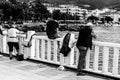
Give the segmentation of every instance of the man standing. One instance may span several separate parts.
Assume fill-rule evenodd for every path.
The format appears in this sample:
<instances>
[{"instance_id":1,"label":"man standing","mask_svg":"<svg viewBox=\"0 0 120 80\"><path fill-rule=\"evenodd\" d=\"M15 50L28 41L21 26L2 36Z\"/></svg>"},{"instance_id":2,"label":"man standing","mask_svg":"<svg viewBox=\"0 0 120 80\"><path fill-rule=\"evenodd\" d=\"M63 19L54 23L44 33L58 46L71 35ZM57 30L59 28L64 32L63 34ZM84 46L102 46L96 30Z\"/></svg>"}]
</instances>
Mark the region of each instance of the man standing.
<instances>
[{"instance_id":1,"label":"man standing","mask_svg":"<svg viewBox=\"0 0 120 80\"><path fill-rule=\"evenodd\" d=\"M92 23L87 23L87 25L85 26L81 26L81 29L79 31L79 35L76 45L80 53L78 63L77 72L77 76L82 75L82 76L85 75L82 71L83 68L84 70L85 66L85 59L87 52L87 51L89 48L92 49L92 37L94 36L95 37L93 34L92 25L93 27Z\"/></svg>"}]
</instances>

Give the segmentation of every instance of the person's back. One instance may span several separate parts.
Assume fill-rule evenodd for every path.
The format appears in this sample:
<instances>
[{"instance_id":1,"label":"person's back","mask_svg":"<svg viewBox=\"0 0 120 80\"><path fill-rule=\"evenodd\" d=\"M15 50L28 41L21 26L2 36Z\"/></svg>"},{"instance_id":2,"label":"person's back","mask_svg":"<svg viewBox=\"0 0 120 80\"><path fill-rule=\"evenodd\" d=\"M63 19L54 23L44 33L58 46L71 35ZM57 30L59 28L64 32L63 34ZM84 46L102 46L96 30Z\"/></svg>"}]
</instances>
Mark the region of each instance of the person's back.
<instances>
[{"instance_id":1,"label":"person's back","mask_svg":"<svg viewBox=\"0 0 120 80\"><path fill-rule=\"evenodd\" d=\"M86 26L82 26L80 30L79 31L79 35L76 46L77 46L78 49L80 54L79 55L78 61L77 72L77 76L81 76L80 75L82 76L86 74L84 73L83 73L82 69L86 68L85 67L85 58L87 54L87 52L89 48L92 49L92 36L93 38L92 34L93 30L92 32L92 26L94 26L90 23L87 23Z\"/></svg>"},{"instance_id":2,"label":"person's back","mask_svg":"<svg viewBox=\"0 0 120 80\"><path fill-rule=\"evenodd\" d=\"M92 30L93 29L89 28L89 26L84 26L83 28L79 30L79 36L77 42L77 46L81 46L90 47L91 49L92 45L92 37L91 32L92 34Z\"/></svg>"},{"instance_id":3,"label":"person's back","mask_svg":"<svg viewBox=\"0 0 120 80\"><path fill-rule=\"evenodd\" d=\"M9 56L11 60L13 56L12 57L13 48L14 46L17 52L18 55L19 53L19 44L17 36L18 35L16 34L20 32L15 28L17 26L13 25L12 25L10 29L9 28L7 33L8 37L7 40L8 38L7 42L9 49Z\"/></svg>"},{"instance_id":4,"label":"person's back","mask_svg":"<svg viewBox=\"0 0 120 80\"><path fill-rule=\"evenodd\" d=\"M46 33L48 37L48 38L53 39L57 38L58 37L57 33L57 29L59 26L58 22L57 22L54 20L49 20L47 23Z\"/></svg>"},{"instance_id":5,"label":"person's back","mask_svg":"<svg viewBox=\"0 0 120 80\"><path fill-rule=\"evenodd\" d=\"M8 30L8 41L11 42L18 42L17 35L17 34L19 31L15 28L11 28L9 29Z\"/></svg>"}]
</instances>

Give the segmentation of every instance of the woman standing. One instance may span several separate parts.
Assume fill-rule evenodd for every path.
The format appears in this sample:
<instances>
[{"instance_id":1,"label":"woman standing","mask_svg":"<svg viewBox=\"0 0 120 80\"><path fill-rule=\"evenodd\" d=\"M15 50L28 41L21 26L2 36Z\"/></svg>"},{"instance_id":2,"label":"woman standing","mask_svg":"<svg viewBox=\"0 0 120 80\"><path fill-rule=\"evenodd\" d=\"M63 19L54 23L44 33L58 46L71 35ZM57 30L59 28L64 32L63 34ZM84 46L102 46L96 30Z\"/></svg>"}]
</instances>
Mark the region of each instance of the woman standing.
<instances>
[{"instance_id":1,"label":"woman standing","mask_svg":"<svg viewBox=\"0 0 120 80\"><path fill-rule=\"evenodd\" d=\"M10 61L13 57L12 55L13 49L14 46L17 52L18 55L19 53L19 44L17 36L17 33L19 33L19 30L16 29L16 25L11 25L10 29L8 29L8 35L7 33L8 37L7 39L8 39L7 45L8 44L9 49L9 53Z\"/></svg>"}]
</instances>

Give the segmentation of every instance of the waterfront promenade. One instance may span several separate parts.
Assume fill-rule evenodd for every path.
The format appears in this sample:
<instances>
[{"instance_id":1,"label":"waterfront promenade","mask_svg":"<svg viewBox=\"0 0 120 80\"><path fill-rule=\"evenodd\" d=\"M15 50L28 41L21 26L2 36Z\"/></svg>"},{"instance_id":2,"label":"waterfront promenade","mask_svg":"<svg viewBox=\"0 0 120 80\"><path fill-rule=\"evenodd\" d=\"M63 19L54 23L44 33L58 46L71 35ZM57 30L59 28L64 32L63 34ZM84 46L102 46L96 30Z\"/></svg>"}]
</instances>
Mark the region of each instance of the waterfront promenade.
<instances>
[{"instance_id":1,"label":"waterfront promenade","mask_svg":"<svg viewBox=\"0 0 120 80\"><path fill-rule=\"evenodd\" d=\"M33 62L28 60L20 61L16 61L16 59L10 60L9 61L9 57L5 56L1 56L0 59L0 80L110 80L112 79L105 78L98 76L89 74L85 76L76 76L76 73L73 71L69 70L65 71L61 71L57 70L57 68L53 66L47 65L49 64L45 64L38 62Z\"/></svg>"}]
</instances>

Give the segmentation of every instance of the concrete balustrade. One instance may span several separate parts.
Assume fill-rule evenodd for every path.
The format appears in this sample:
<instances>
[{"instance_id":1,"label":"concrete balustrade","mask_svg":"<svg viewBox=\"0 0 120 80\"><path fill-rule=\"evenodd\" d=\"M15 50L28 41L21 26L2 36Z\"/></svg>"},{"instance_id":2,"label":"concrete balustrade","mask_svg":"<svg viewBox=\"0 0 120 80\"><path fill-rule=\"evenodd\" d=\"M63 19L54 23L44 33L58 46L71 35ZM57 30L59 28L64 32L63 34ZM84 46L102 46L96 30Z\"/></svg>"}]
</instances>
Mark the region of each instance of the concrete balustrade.
<instances>
[{"instance_id":1,"label":"concrete balustrade","mask_svg":"<svg viewBox=\"0 0 120 80\"><path fill-rule=\"evenodd\" d=\"M47 38L47 36L34 36L32 41L32 45L29 49L28 47L26 52L25 49L26 47L21 46L22 50L23 50L22 53L24 54L28 53L29 55L28 59L29 58L32 59L49 63L54 64L61 65L61 63L65 66L73 68L77 68L78 59L79 55L79 52L77 48L75 47L72 49L68 56L68 57L65 58L59 51L61 47L62 42L62 38L60 38L53 40ZM119 77L120 79L120 48L120 44L115 43L111 43L105 42L94 41L93 44L93 50L88 50L88 52L86 58L86 69L84 70L100 74L116 77ZM2 48L2 52L7 53L8 53L7 49L6 45L7 47L6 41L7 43L6 36L2 36L4 37L0 38L0 44L1 42L0 48ZM25 35L19 35L18 39L19 37L20 42L25 40Z\"/></svg>"}]
</instances>

